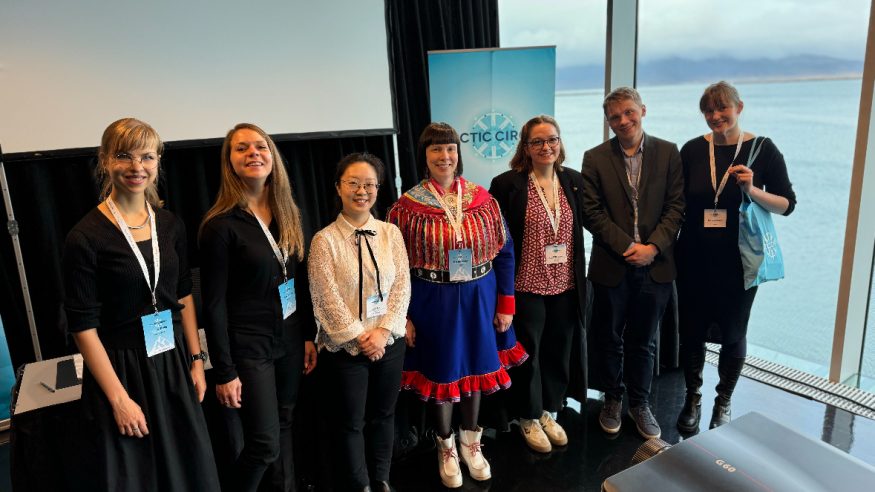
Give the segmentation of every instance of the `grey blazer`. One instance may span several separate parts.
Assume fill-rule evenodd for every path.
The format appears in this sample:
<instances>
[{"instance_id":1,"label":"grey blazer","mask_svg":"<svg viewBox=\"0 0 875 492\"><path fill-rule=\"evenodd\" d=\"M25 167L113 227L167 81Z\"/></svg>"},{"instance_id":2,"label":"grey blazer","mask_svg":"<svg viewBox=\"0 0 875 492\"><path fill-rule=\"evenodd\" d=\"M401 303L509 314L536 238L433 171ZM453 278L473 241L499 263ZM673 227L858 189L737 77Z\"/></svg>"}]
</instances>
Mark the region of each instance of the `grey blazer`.
<instances>
[{"instance_id":1,"label":"grey blazer","mask_svg":"<svg viewBox=\"0 0 875 492\"><path fill-rule=\"evenodd\" d=\"M633 227L634 217L631 188L628 182L623 154L618 139L615 137L585 152L582 165L583 187L583 225L594 237L588 277L592 282L613 288L620 283L628 267L622 255L634 241ZM650 267L651 278L657 283L673 282L677 274L673 256L674 246L683 219L684 203L682 165L676 144L645 134L639 194L639 231L642 243L654 244L660 251Z\"/></svg>"}]
</instances>

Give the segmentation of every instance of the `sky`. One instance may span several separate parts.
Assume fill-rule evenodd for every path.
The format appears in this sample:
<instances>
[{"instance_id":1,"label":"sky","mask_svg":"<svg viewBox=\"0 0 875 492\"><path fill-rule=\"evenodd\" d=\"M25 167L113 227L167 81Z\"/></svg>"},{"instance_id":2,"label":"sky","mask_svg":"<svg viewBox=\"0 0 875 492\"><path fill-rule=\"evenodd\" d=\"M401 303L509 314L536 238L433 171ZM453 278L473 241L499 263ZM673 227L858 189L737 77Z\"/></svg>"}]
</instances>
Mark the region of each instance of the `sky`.
<instances>
[{"instance_id":1,"label":"sky","mask_svg":"<svg viewBox=\"0 0 875 492\"><path fill-rule=\"evenodd\" d=\"M639 0L639 62L646 62L673 56L696 59L724 56L739 58L777 58L798 54L814 54L854 60L863 60L870 4L869 0ZM500 36L501 47L557 45L557 66L603 64L607 0L551 0L536 3L529 0L499 0Z\"/></svg>"}]
</instances>

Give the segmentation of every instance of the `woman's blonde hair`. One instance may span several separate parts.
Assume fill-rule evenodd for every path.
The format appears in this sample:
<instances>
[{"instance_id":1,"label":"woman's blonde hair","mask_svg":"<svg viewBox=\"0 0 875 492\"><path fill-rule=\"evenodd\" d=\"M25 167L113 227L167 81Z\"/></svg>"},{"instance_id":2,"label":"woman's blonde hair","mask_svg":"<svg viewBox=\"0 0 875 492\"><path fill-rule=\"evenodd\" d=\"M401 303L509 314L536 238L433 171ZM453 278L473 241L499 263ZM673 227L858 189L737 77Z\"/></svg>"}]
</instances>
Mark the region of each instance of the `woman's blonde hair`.
<instances>
[{"instance_id":1,"label":"woman's blonde hair","mask_svg":"<svg viewBox=\"0 0 875 492\"><path fill-rule=\"evenodd\" d=\"M108 170L108 166L118 153L142 149L154 149L159 158L159 165L154 171L160 175L160 159L164 149L163 143L159 135L149 124L134 118L124 118L111 123L104 131L98 153L98 164L95 170L95 175L100 187L100 199L103 200L111 194L112 184ZM157 194L157 177L145 190L146 200L154 207L163 207L163 202Z\"/></svg>"},{"instance_id":2,"label":"woman's blonde hair","mask_svg":"<svg viewBox=\"0 0 875 492\"><path fill-rule=\"evenodd\" d=\"M247 208L246 189L241 179L235 172L230 158L232 140L237 131L247 129L258 133L267 143L273 163L271 172L266 181L268 189L268 202L274 219L277 223L280 237L277 245L290 255L296 255L300 261L304 256L304 238L302 228L300 211L294 200L285 164L272 138L258 126L250 123L240 123L228 132L223 143L221 154L221 182L216 201L206 214L200 226L200 233L202 233L204 225L214 218L227 212L235 207Z\"/></svg>"}]
</instances>

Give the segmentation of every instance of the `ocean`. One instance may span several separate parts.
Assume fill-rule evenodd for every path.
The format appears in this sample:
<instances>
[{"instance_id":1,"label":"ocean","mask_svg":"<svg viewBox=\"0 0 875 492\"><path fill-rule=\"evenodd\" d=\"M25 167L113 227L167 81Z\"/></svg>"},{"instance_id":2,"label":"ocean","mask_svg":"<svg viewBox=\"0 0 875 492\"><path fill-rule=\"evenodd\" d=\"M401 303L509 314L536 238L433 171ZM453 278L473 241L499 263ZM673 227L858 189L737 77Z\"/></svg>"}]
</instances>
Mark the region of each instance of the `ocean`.
<instances>
[{"instance_id":1,"label":"ocean","mask_svg":"<svg viewBox=\"0 0 875 492\"><path fill-rule=\"evenodd\" d=\"M785 279L760 286L748 330L749 354L822 376L827 376L831 352L842 254L861 86L860 79L737 84L744 106L740 122L743 130L770 137L784 155L798 201L795 211L788 217L777 216L775 221L785 262ZM639 87L647 111L643 123L646 132L676 142L680 148L686 141L710 131L698 109L698 100L706 84ZM556 116L566 148L567 166L579 170L584 151L603 141L602 90L557 93ZM875 379L875 311L870 310L870 327L861 375Z\"/></svg>"}]
</instances>

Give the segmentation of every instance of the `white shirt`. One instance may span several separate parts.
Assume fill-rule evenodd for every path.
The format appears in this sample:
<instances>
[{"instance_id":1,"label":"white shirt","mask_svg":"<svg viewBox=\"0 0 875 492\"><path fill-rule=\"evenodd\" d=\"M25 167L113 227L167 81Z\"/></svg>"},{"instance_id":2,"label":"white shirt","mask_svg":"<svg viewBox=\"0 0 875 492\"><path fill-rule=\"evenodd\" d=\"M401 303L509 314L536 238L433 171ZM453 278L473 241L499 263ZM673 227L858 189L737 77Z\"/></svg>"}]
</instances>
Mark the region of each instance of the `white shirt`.
<instances>
[{"instance_id":1,"label":"white shirt","mask_svg":"<svg viewBox=\"0 0 875 492\"><path fill-rule=\"evenodd\" d=\"M326 348L333 353L343 349L352 355L358 355L359 349L356 338L365 331L380 328L388 329L391 333L386 345L391 345L395 339L405 337L406 315L411 293L408 257L401 233L397 226L371 218L361 227L355 228L340 214L335 222L318 232L312 240L308 265L310 287L318 330L315 342L319 349ZM363 320L359 320L359 268L358 247L355 242L355 229L376 231L376 236L362 236L363 299L377 294L376 270L364 241L366 237L371 246L379 269L382 294L387 300L387 311L384 315L368 318L362 313Z\"/></svg>"}]
</instances>

